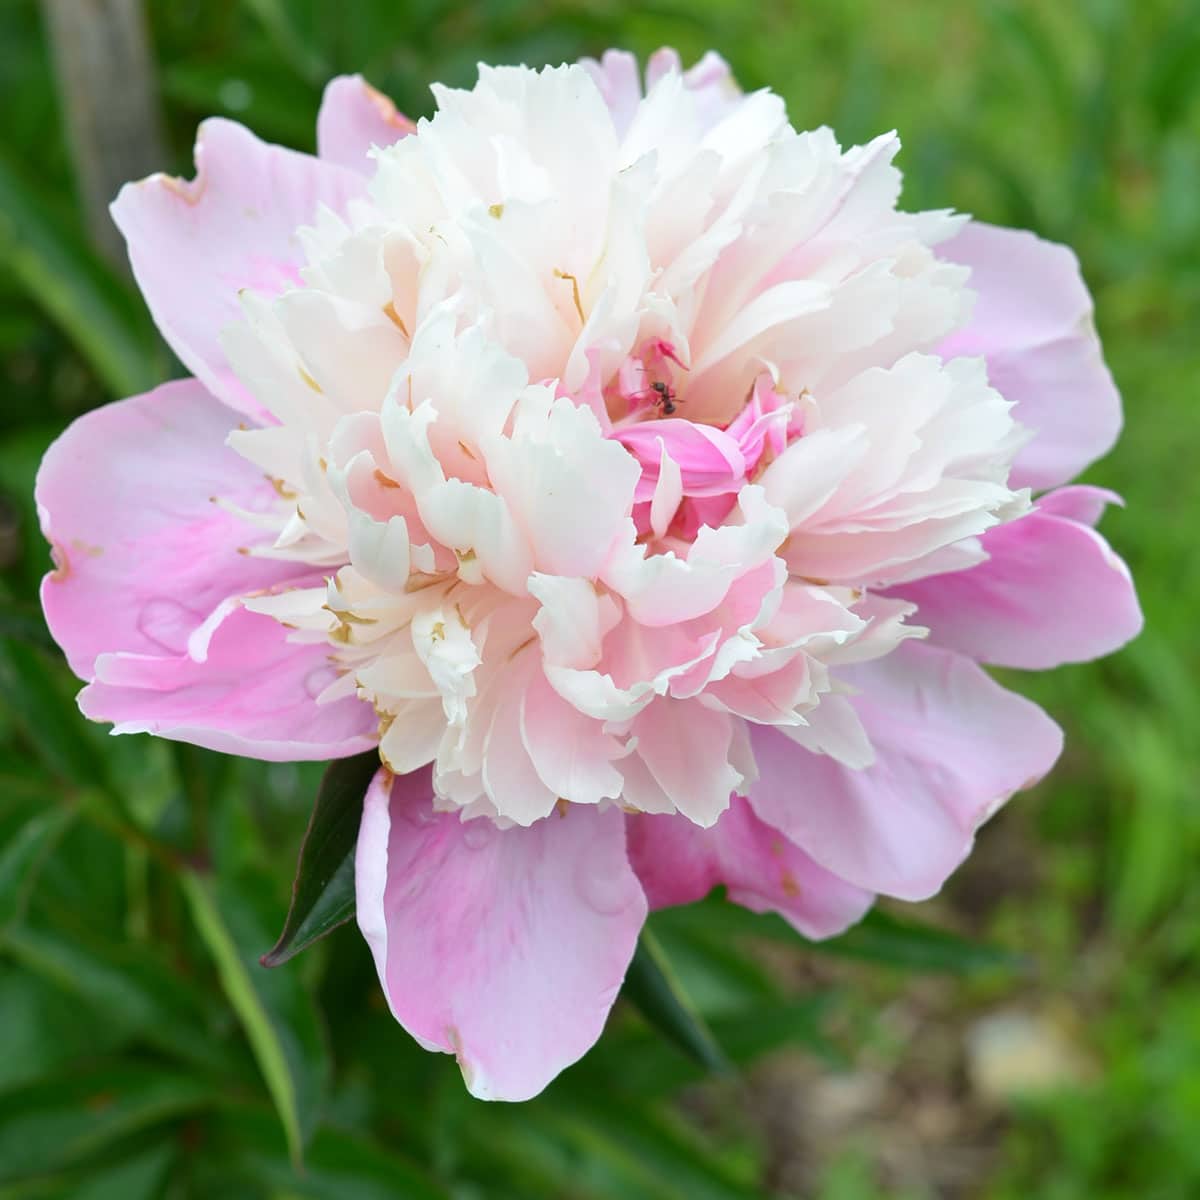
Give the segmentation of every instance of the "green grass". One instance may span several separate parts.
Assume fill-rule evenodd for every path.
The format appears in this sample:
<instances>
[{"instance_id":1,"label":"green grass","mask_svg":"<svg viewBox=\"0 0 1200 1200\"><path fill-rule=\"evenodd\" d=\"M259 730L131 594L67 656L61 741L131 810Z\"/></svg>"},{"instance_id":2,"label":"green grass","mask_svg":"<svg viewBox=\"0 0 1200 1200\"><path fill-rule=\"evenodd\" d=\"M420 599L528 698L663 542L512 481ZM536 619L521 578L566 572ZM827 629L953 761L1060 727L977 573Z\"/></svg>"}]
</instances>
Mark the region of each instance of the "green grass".
<instances>
[{"instance_id":1,"label":"green grass","mask_svg":"<svg viewBox=\"0 0 1200 1200\"><path fill-rule=\"evenodd\" d=\"M936 978L880 965L834 965L788 944L723 955L683 925L660 931L716 1029L764 1020L804 989L795 1021L803 1062L780 1059L741 1082L696 1085L694 1069L623 1014L596 1053L525 1110L482 1107L465 1097L450 1061L415 1050L380 1007L367 952L349 929L284 968L293 982L227 998L223 990L260 929L277 930L316 775L310 769L231 762L138 739L110 740L74 713L69 677L40 641L34 586L46 563L29 496L42 448L75 415L110 398L118 380L158 371L129 285L88 256L34 0L10 0L0 12L0 560L0 847L0 926L0 1124L19 1113L20 1140L0 1134L0 1197L571 1196L756 1196L780 1190L832 1200L966 1196L990 1200L1185 1200L1200 1192L1200 689L1200 553L1200 415L1200 1L950 2L662 0L650 5L477 3L155 0L150 9L175 169L187 171L194 124L213 111L239 117L265 136L308 148L323 76L359 69L415 116L429 109L427 81L469 82L475 60L551 62L623 43L643 54L666 42L692 57L715 44L748 87L769 84L784 95L796 125L831 124L846 143L898 128L909 207L951 206L1072 243L1093 291L1108 360L1126 400L1127 429L1117 449L1087 476L1127 496L1103 527L1137 577L1148 626L1135 644L1107 661L1009 681L1044 704L1068 729L1068 754L1047 784L1018 800L983 834L979 853L927 915L1021 953L1034 969ZM1002 1008L1054 1013L1092 1069L1071 1088L989 1107L962 1082L962 1036L978 1015ZM774 1126L774 1078L793 1090L844 1076L883 1079L883 1099L820 1143ZM229 912L254 915L199 937L170 862L203 845ZM273 1091L296 1088L318 1128L299 1176L256 1065L271 1027ZM887 1147L925 1138L916 1115L945 1101L960 1123L926 1139L935 1158L972 1153L969 1179L897 1164ZM254 1009L250 1042L237 1018Z\"/></svg>"}]
</instances>

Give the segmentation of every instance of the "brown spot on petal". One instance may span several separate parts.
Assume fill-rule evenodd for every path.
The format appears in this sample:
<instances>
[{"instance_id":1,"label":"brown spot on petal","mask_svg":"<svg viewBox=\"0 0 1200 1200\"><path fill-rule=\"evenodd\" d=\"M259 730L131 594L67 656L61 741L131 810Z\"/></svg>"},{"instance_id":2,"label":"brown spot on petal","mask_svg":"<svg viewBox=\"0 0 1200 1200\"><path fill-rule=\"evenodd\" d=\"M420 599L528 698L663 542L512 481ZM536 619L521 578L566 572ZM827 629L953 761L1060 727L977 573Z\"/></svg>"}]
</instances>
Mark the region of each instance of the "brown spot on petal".
<instances>
[{"instance_id":1,"label":"brown spot on petal","mask_svg":"<svg viewBox=\"0 0 1200 1200\"><path fill-rule=\"evenodd\" d=\"M537 640L536 635L532 635L516 647L509 655L509 661L513 661L521 652Z\"/></svg>"},{"instance_id":2,"label":"brown spot on petal","mask_svg":"<svg viewBox=\"0 0 1200 1200\"><path fill-rule=\"evenodd\" d=\"M448 1026L446 1030L446 1041L451 1048L466 1085L470 1089L474 1073L465 1059L462 1043L461 1035L455 1026Z\"/></svg>"},{"instance_id":3,"label":"brown spot on petal","mask_svg":"<svg viewBox=\"0 0 1200 1200\"><path fill-rule=\"evenodd\" d=\"M790 871L785 870L781 876L780 884L784 895L790 898L794 898L800 894L800 886Z\"/></svg>"},{"instance_id":4,"label":"brown spot on petal","mask_svg":"<svg viewBox=\"0 0 1200 1200\"><path fill-rule=\"evenodd\" d=\"M201 170L193 181L161 173L154 174L141 182L145 184L157 183L189 205L197 205L206 190L207 178Z\"/></svg>"},{"instance_id":5,"label":"brown spot on petal","mask_svg":"<svg viewBox=\"0 0 1200 1200\"><path fill-rule=\"evenodd\" d=\"M51 558L55 568L50 573L49 578L55 582L63 582L68 578L71 572L71 566L70 559L65 549L57 543L52 543L50 549Z\"/></svg>"},{"instance_id":6,"label":"brown spot on petal","mask_svg":"<svg viewBox=\"0 0 1200 1200\"><path fill-rule=\"evenodd\" d=\"M570 806L569 801L564 798L560 797L556 800L555 808L560 818L566 817Z\"/></svg>"},{"instance_id":7,"label":"brown spot on petal","mask_svg":"<svg viewBox=\"0 0 1200 1200\"><path fill-rule=\"evenodd\" d=\"M400 130L406 135L415 131L416 125L412 120L399 112L390 98L364 81L363 86L369 99L384 122Z\"/></svg>"},{"instance_id":8,"label":"brown spot on petal","mask_svg":"<svg viewBox=\"0 0 1200 1200\"><path fill-rule=\"evenodd\" d=\"M473 460L476 460L476 456L468 445L463 440L459 439L458 442L459 447L465 456Z\"/></svg>"},{"instance_id":9,"label":"brown spot on petal","mask_svg":"<svg viewBox=\"0 0 1200 1200\"><path fill-rule=\"evenodd\" d=\"M401 484L387 475L381 469L376 468L373 473L373 477L382 487L396 489L401 487Z\"/></svg>"}]
</instances>

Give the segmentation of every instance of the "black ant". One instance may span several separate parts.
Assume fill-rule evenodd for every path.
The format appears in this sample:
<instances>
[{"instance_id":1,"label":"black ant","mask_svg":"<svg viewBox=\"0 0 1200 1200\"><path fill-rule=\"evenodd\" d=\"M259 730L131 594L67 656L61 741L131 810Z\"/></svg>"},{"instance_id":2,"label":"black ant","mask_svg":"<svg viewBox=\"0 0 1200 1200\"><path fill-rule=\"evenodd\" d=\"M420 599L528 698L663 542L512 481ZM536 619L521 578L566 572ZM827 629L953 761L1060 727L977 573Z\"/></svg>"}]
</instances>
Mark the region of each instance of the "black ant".
<instances>
[{"instance_id":1,"label":"black ant","mask_svg":"<svg viewBox=\"0 0 1200 1200\"><path fill-rule=\"evenodd\" d=\"M676 396L673 388L664 381L655 381L650 386L652 391L656 393L656 397L653 402L660 410L663 416L672 416L676 411Z\"/></svg>"}]
</instances>

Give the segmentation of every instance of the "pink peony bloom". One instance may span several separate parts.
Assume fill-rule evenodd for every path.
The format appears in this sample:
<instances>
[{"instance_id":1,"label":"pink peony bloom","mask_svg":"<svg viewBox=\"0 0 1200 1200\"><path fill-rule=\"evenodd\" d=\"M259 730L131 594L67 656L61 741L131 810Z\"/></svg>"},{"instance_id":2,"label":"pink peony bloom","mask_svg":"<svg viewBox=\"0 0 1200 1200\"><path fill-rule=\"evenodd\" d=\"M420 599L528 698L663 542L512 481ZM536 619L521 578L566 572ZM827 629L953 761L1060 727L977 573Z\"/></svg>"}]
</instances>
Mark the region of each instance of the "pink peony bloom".
<instances>
[{"instance_id":1,"label":"pink peony bloom","mask_svg":"<svg viewBox=\"0 0 1200 1200\"><path fill-rule=\"evenodd\" d=\"M812 939L834 935L861 917L877 893L917 900L937 891L995 808L1054 764L1062 734L1038 707L992 682L979 662L1037 669L1105 654L1135 635L1142 622L1127 569L1092 528L1110 493L1062 485L1114 442L1120 404L1090 322L1091 303L1069 250L945 212L901 213L895 135L844 151L828 129L797 133L770 91L742 95L715 54L687 71L665 50L640 74L627 53L549 70L483 67L471 91L434 87L438 115L413 126L358 78L333 81L320 111L317 158L266 145L223 119L201 126L194 182L156 176L125 188L112 208L155 321L193 376L84 416L46 453L36 495L57 564L42 589L48 623L84 681L79 703L91 719L263 759L326 759L378 747L383 765L367 795L357 854L358 915L395 1017L426 1047L455 1053L476 1096L529 1098L596 1041L620 986L648 908L690 902L722 883L734 902L779 913Z\"/></svg>"}]
</instances>

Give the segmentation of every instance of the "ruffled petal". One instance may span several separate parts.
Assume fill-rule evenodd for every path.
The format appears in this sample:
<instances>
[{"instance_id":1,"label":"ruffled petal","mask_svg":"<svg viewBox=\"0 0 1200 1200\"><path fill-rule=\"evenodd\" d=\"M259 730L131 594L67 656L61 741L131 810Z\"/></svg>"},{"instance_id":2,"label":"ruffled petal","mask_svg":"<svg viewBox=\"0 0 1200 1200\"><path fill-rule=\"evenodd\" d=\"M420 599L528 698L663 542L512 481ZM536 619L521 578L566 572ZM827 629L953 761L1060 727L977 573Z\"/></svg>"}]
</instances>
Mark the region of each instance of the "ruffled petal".
<instances>
[{"instance_id":1,"label":"ruffled petal","mask_svg":"<svg viewBox=\"0 0 1200 1200\"><path fill-rule=\"evenodd\" d=\"M77 675L90 679L96 655L106 652L175 656L185 651L188 638L226 598L274 586L303 572L303 566L253 556L244 551L272 537L231 510L264 512L278 502L270 482L224 443L233 420L229 411L193 379L165 384L152 392L99 408L78 419L48 450L37 476L36 496L43 532L53 546L57 567L42 582L42 601L49 626Z\"/></svg>"},{"instance_id":2,"label":"ruffled petal","mask_svg":"<svg viewBox=\"0 0 1200 1200\"><path fill-rule=\"evenodd\" d=\"M874 765L857 770L800 748L779 732L762 726L751 729L759 779L748 791L756 815L777 828L827 870L862 888L914 901L933 895L970 851L976 829L1013 793L1036 782L1051 768L1062 748L1062 731L1035 704L1003 689L971 661L951 652L907 641L883 659L844 670L841 676L859 692L852 700L876 753Z\"/></svg>"},{"instance_id":3,"label":"ruffled petal","mask_svg":"<svg viewBox=\"0 0 1200 1200\"><path fill-rule=\"evenodd\" d=\"M646 914L646 899L627 859L623 816L618 810L575 807L527 828L500 830L486 818L463 823L457 814L434 813L429 771L395 779L381 771L367 793L356 858L357 916L372 951L392 1013L424 1047L455 1054L470 1092L482 1099L524 1100L535 1095L596 1042L621 985Z\"/></svg>"},{"instance_id":4,"label":"ruffled petal","mask_svg":"<svg viewBox=\"0 0 1200 1200\"><path fill-rule=\"evenodd\" d=\"M1011 478L1012 486L1042 489L1065 483L1112 448L1122 424L1120 397L1103 359L1093 322L1093 304L1072 250L1023 232L972 221L953 239L938 248L939 256L971 267L970 285L979 295L970 322L940 345L943 357L983 355L987 360L990 383L1015 405L1015 418L1037 434L1018 454Z\"/></svg>"},{"instance_id":5,"label":"ruffled petal","mask_svg":"<svg viewBox=\"0 0 1200 1200\"><path fill-rule=\"evenodd\" d=\"M730 900L756 912L776 911L804 935L816 939L835 936L860 919L872 903L874 895L833 875L755 815L745 798L733 797L729 807L712 829L704 830L681 815L642 815L628 818L630 859L653 909L700 900L715 886L725 884Z\"/></svg>"},{"instance_id":6,"label":"ruffled petal","mask_svg":"<svg viewBox=\"0 0 1200 1200\"><path fill-rule=\"evenodd\" d=\"M315 223L322 205L342 214L351 199L366 190L364 178L335 164L263 142L235 122L214 118L200 125L195 150L197 177L190 182L160 174L124 186L111 208L114 221L127 240L132 270L159 329L186 367L219 398L239 411L258 417L262 407L232 373L217 337L225 326L242 318L237 295L243 289L275 294L297 284L304 255L296 230Z\"/></svg>"}]
</instances>

